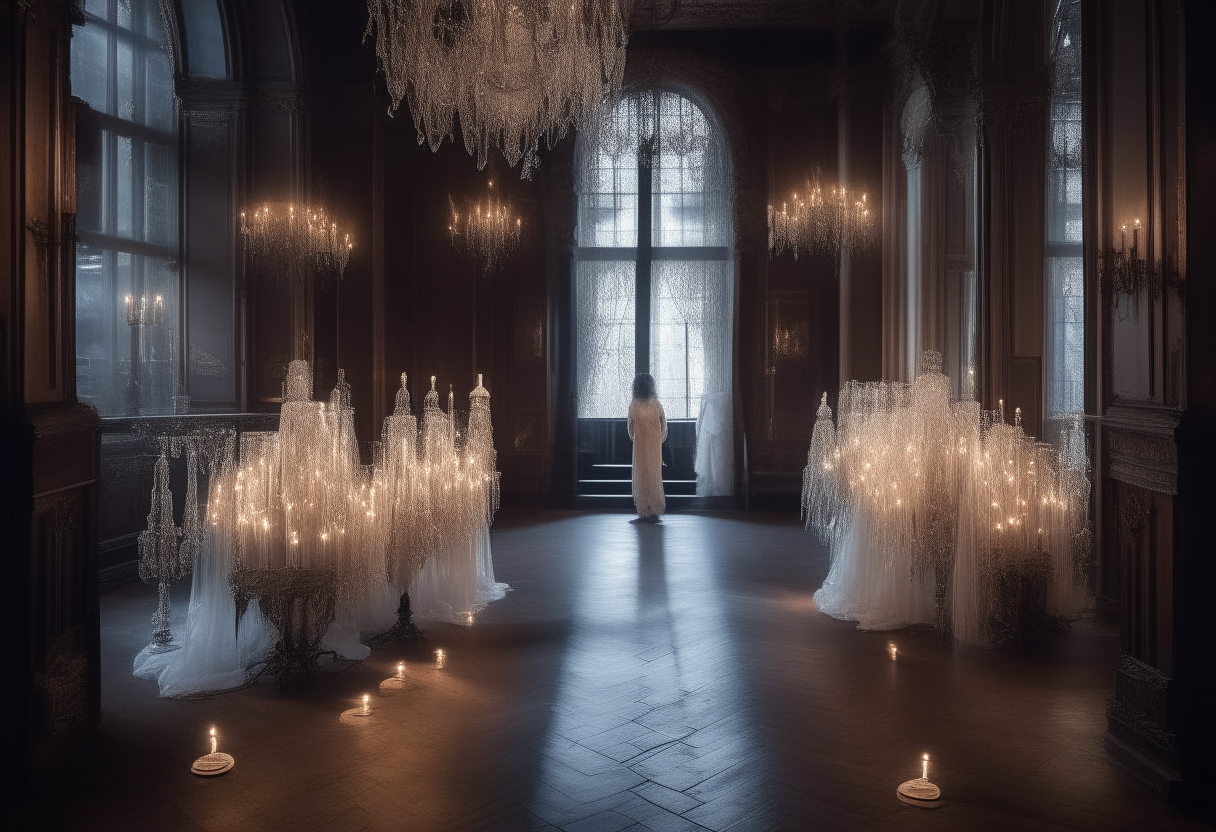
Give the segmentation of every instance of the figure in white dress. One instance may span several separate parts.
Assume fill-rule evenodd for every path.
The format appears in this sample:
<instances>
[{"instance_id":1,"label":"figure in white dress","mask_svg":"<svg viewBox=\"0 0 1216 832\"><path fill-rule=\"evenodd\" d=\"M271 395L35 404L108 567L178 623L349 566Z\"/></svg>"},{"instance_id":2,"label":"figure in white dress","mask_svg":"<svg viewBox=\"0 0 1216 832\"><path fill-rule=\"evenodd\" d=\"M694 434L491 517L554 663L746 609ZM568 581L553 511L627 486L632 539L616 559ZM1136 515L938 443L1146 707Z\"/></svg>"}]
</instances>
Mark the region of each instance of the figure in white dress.
<instances>
[{"instance_id":1,"label":"figure in white dress","mask_svg":"<svg viewBox=\"0 0 1216 832\"><path fill-rule=\"evenodd\" d=\"M636 509L640 518L658 518L665 510L665 496L663 491L661 446L667 435L667 425L663 409L656 395L654 378L649 374L643 373L636 376L633 386L633 396L628 413L628 434L633 443L632 473L632 491Z\"/></svg>"}]
</instances>

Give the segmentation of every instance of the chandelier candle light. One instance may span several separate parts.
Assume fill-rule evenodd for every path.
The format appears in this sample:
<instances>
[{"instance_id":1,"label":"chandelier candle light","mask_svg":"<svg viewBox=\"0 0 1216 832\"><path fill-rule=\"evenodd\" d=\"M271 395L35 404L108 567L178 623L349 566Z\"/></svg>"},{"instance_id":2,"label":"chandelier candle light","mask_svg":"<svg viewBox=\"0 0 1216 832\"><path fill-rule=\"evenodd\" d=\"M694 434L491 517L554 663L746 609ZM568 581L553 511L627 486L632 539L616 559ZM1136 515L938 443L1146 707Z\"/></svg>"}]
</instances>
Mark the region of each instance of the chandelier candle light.
<instances>
[{"instance_id":1,"label":"chandelier candle light","mask_svg":"<svg viewBox=\"0 0 1216 832\"><path fill-rule=\"evenodd\" d=\"M452 245L475 264L481 276L487 277L501 266L505 259L515 252L519 245L522 227L521 219L515 216L508 205L494 196L494 180L489 180L485 201L470 202L463 211L459 211L450 196L451 220L449 227Z\"/></svg>"},{"instance_id":2,"label":"chandelier candle light","mask_svg":"<svg viewBox=\"0 0 1216 832\"><path fill-rule=\"evenodd\" d=\"M874 231L876 214L864 190L821 181L817 173L806 182L801 194L796 193L778 208L768 205L769 243L770 256L776 256L789 248L797 261L801 251L835 254L839 249L862 250L876 243Z\"/></svg>"},{"instance_id":3,"label":"chandelier candle light","mask_svg":"<svg viewBox=\"0 0 1216 832\"><path fill-rule=\"evenodd\" d=\"M475 157L479 170L485 167L491 147L497 147L511 167L521 162L521 175L527 179L538 164L541 142L553 147L572 128L581 131L595 124L620 91L633 0L516 0L507 4L487 0L368 0L369 21L363 39L373 41L391 101L392 113L407 99L419 139L436 152L444 139L453 141L458 116L466 152Z\"/></svg>"},{"instance_id":4,"label":"chandelier candle light","mask_svg":"<svg viewBox=\"0 0 1216 832\"><path fill-rule=\"evenodd\" d=\"M340 230L335 220L320 206L297 205L290 203L266 203L250 213L242 211L240 232L244 241L245 255L254 272L265 279L298 280L314 275L332 275L339 279L343 276L353 245L350 234Z\"/></svg>"}]
</instances>

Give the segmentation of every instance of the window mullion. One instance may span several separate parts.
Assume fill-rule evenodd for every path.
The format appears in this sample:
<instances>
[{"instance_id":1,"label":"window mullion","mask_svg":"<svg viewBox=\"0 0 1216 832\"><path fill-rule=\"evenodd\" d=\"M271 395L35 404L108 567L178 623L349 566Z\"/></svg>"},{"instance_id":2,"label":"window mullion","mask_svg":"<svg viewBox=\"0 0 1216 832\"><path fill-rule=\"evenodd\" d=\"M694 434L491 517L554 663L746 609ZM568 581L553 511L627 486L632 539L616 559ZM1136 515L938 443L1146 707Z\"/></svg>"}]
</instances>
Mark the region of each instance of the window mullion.
<instances>
[{"instance_id":1,"label":"window mullion","mask_svg":"<svg viewBox=\"0 0 1216 832\"><path fill-rule=\"evenodd\" d=\"M652 171L653 157L648 146L644 142L638 152L637 187L638 192L636 277L635 290L635 373L650 373L650 368L652 215Z\"/></svg>"}]
</instances>

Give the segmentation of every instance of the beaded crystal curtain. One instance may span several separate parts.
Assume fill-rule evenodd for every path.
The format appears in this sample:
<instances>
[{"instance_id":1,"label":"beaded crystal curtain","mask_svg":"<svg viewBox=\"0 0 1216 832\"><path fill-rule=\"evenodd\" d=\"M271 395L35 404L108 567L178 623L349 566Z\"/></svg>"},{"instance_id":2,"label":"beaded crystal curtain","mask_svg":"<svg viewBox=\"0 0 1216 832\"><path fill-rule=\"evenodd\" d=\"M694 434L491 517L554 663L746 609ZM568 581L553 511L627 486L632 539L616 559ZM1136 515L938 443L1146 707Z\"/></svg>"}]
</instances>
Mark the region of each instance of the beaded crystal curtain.
<instances>
[{"instance_id":1,"label":"beaded crystal curtain","mask_svg":"<svg viewBox=\"0 0 1216 832\"><path fill-rule=\"evenodd\" d=\"M1049 416L1083 412L1085 359L1082 186L1081 93L1081 3L1077 0L1065 0L1060 6L1055 22L1047 184L1046 284L1047 290L1047 411Z\"/></svg>"},{"instance_id":2,"label":"beaded crystal curtain","mask_svg":"<svg viewBox=\"0 0 1216 832\"><path fill-rule=\"evenodd\" d=\"M578 414L580 418L624 418L635 368L635 303L638 280L639 239L639 173L646 168L650 176L650 245L639 245L650 274L650 368L668 419L698 419L699 494L729 493L733 276L730 167L721 131L697 104L676 92L658 90L629 90L596 131L583 137L578 178L579 212L576 278L578 363Z\"/></svg>"}]
</instances>

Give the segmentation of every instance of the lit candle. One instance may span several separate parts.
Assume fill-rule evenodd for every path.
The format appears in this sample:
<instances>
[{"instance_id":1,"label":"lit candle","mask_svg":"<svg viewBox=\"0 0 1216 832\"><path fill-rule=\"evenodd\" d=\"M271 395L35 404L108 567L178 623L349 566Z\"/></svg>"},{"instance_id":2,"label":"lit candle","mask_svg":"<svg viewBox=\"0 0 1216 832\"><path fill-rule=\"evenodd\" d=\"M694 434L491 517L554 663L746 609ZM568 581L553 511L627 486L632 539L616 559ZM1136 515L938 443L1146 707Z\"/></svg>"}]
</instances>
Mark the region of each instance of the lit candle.
<instances>
[{"instance_id":1,"label":"lit candle","mask_svg":"<svg viewBox=\"0 0 1216 832\"><path fill-rule=\"evenodd\" d=\"M435 650L436 668L442 668L445 666L445 651L441 648Z\"/></svg>"},{"instance_id":2,"label":"lit candle","mask_svg":"<svg viewBox=\"0 0 1216 832\"><path fill-rule=\"evenodd\" d=\"M216 730L215 726L210 729L210 735L211 753L214 754L217 752L218 739Z\"/></svg>"},{"instance_id":3,"label":"lit candle","mask_svg":"<svg viewBox=\"0 0 1216 832\"><path fill-rule=\"evenodd\" d=\"M889 655L892 660L897 660L897 646L893 643L889 643L888 647L888 651Z\"/></svg>"},{"instance_id":4,"label":"lit candle","mask_svg":"<svg viewBox=\"0 0 1216 832\"><path fill-rule=\"evenodd\" d=\"M403 679L404 675L405 666L403 662L399 662L397 666L397 679Z\"/></svg>"},{"instance_id":5,"label":"lit candle","mask_svg":"<svg viewBox=\"0 0 1216 832\"><path fill-rule=\"evenodd\" d=\"M363 703L363 714L365 715L369 714L369 695L364 694L362 699Z\"/></svg>"},{"instance_id":6,"label":"lit candle","mask_svg":"<svg viewBox=\"0 0 1216 832\"><path fill-rule=\"evenodd\" d=\"M928 774L929 756L927 753L923 755L922 764L922 779L928 780Z\"/></svg>"}]
</instances>

